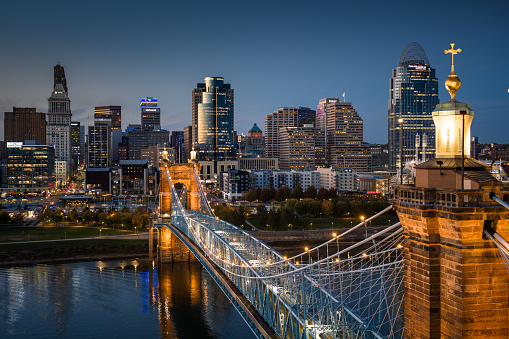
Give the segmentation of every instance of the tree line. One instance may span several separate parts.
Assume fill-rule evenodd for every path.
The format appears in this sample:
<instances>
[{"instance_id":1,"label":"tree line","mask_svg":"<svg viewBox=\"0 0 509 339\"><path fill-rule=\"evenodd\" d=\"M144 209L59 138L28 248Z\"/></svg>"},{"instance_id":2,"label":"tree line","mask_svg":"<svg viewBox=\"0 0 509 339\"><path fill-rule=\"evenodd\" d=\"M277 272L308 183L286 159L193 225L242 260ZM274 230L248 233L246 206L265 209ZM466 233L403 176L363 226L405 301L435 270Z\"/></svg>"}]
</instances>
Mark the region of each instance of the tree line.
<instances>
[{"instance_id":1,"label":"tree line","mask_svg":"<svg viewBox=\"0 0 509 339\"><path fill-rule=\"evenodd\" d=\"M243 199L249 202L257 200L261 202L266 202L274 200L281 202L287 199L314 199L323 200L337 198L337 192L335 188L327 189L322 187L318 191L314 185L309 186L304 192L300 185L296 185L292 191L286 186L281 187L276 190L274 187L260 189L262 188L251 189L246 192Z\"/></svg>"},{"instance_id":2,"label":"tree line","mask_svg":"<svg viewBox=\"0 0 509 339\"><path fill-rule=\"evenodd\" d=\"M80 219L79 213L74 208L69 214L67 220L70 222L75 223L81 220L83 222L87 224L94 223L104 225L108 227L112 227L122 228L130 230L147 228L149 224L149 214L147 209L143 207L138 207L133 215L129 209L125 208L120 212L113 212L111 213L99 211L92 211L87 206L84 210ZM47 209L37 216L37 221L45 223L51 221L57 225L65 220L64 212L60 210L51 211Z\"/></svg>"}]
</instances>

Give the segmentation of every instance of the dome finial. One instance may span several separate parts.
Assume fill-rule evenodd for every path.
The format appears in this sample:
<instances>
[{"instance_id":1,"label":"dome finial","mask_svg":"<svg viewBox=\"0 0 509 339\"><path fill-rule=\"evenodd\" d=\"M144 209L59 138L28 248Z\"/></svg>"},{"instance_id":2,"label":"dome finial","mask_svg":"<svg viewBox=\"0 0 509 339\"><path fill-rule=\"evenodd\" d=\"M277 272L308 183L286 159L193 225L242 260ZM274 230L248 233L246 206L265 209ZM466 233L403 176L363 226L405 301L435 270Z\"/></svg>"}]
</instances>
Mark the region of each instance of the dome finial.
<instances>
[{"instance_id":1,"label":"dome finial","mask_svg":"<svg viewBox=\"0 0 509 339\"><path fill-rule=\"evenodd\" d=\"M454 55L462 52L462 50L458 48L459 49L454 49L455 43L451 43L451 48L443 51L446 54L451 54L452 60L451 69L451 73L447 79L445 83L445 87L449 92L451 96L451 100L449 101L455 101L455 95L457 91L461 86L461 82L457 75L455 74L454 67Z\"/></svg>"}]
</instances>

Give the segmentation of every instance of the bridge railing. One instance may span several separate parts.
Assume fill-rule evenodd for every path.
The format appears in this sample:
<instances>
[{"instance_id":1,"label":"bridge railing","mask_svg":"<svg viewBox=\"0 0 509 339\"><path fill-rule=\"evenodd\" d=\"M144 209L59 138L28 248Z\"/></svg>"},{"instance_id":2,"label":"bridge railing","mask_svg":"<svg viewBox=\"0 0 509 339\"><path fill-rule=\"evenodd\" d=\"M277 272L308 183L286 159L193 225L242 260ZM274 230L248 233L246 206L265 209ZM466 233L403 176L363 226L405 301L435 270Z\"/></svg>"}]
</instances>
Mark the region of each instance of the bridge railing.
<instances>
[{"instance_id":1,"label":"bridge railing","mask_svg":"<svg viewBox=\"0 0 509 339\"><path fill-rule=\"evenodd\" d=\"M327 242L327 256L320 258L320 246L301 254L301 258L295 257L287 259L267 245L237 227L208 214L183 210L176 193L172 188L172 223L202 249L215 264L220 267L223 271L279 335L286 338L329 337L364 337L369 338L402 337L402 325L397 323L401 320L402 280L401 250L397 243L401 241L401 234L394 231L401 227L397 224L385 231L386 241L375 243L376 236L364 240L361 245L374 244L365 251L372 254L366 256L358 255L351 258L345 258L349 249L338 251L330 256L328 252L331 241ZM169 176L170 187L174 186Z\"/></svg>"}]
</instances>

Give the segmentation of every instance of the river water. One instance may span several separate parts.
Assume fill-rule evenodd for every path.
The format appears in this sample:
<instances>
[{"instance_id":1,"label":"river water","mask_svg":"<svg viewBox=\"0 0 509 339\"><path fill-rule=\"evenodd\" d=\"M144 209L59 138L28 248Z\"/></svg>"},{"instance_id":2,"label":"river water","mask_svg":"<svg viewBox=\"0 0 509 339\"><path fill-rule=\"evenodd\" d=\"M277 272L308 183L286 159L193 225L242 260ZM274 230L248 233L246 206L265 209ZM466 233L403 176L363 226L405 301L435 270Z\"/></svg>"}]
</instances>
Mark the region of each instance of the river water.
<instances>
[{"instance_id":1,"label":"river water","mask_svg":"<svg viewBox=\"0 0 509 339\"><path fill-rule=\"evenodd\" d=\"M160 264L158 268L147 260L110 260L102 261L0 268L0 338L170 338L254 338L252 332L207 272L197 263Z\"/></svg>"}]
</instances>

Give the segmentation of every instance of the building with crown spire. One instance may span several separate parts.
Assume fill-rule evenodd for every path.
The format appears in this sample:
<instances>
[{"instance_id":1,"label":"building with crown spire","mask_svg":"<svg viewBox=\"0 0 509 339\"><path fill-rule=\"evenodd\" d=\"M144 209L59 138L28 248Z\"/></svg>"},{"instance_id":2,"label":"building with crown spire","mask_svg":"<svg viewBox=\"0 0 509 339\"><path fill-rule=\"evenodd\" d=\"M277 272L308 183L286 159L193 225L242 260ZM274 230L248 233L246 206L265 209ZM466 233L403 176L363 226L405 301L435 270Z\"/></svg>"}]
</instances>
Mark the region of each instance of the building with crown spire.
<instances>
[{"instance_id":1,"label":"building with crown spire","mask_svg":"<svg viewBox=\"0 0 509 339\"><path fill-rule=\"evenodd\" d=\"M397 66L392 72L392 77L390 81L390 96L388 108L388 134L389 170L394 171L401 169L403 165L411 161L422 162L435 156L435 129L431 113L439 102L438 93L438 80L435 74L435 69L431 67L428 59L422 47L414 41L406 46L401 55ZM401 155L404 161L400 160Z\"/></svg>"},{"instance_id":2,"label":"building with crown spire","mask_svg":"<svg viewBox=\"0 0 509 339\"><path fill-rule=\"evenodd\" d=\"M265 141L262 130L258 127L256 123L255 123L252 128L248 131L248 135L245 140L245 153L250 154L261 157L265 156L264 155L265 145Z\"/></svg>"},{"instance_id":3,"label":"building with crown spire","mask_svg":"<svg viewBox=\"0 0 509 339\"><path fill-rule=\"evenodd\" d=\"M435 137L436 158L424 162L415 166L415 184L396 185L392 202L404 230L405 272L405 337L414 338L487 338L506 337L509 332L509 281L504 261L501 256L504 252L501 248L509 237L509 211L506 207L509 200L509 191L487 171L486 165L470 157L470 128L474 113L469 104L456 101L455 96L461 82L455 73L454 62L445 85L451 95L451 100L437 105L432 114L436 130ZM446 52L454 55L462 51L451 46Z\"/></svg>"},{"instance_id":4,"label":"building with crown spire","mask_svg":"<svg viewBox=\"0 0 509 339\"><path fill-rule=\"evenodd\" d=\"M54 66L54 87L50 97L48 99L48 111L47 115L48 119L46 129L46 141L48 145L53 145L55 149L55 178L57 185L65 185L70 174L71 152L71 115L70 100L68 96L66 79L64 69L59 65Z\"/></svg>"}]
</instances>

